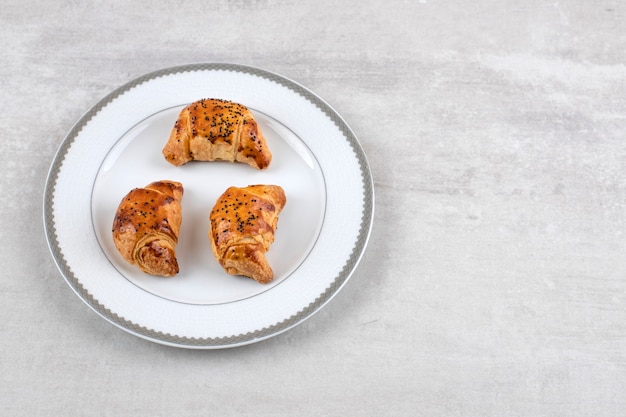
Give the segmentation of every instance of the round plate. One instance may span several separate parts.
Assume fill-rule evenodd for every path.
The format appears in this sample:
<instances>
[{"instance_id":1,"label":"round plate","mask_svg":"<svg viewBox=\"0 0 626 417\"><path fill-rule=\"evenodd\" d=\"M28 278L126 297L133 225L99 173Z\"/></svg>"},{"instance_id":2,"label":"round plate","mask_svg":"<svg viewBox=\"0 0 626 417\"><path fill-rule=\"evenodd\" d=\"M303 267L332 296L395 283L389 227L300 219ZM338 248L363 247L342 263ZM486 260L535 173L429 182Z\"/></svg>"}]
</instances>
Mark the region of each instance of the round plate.
<instances>
[{"instance_id":1,"label":"round plate","mask_svg":"<svg viewBox=\"0 0 626 417\"><path fill-rule=\"evenodd\" d=\"M366 158L352 130L328 104L299 84L266 70L231 64L197 64L164 69L140 77L111 92L84 115L66 136L52 162L44 194L44 225L51 253L62 275L79 297L103 318L134 335L162 344L192 348L222 348L252 343L274 336L299 324L324 306L348 280L363 254L371 229L374 205L372 179ZM226 274L212 255L208 234L208 216L219 195L230 186L244 186L253 184L276 184L284 188L288 201L280 216L274 241L267 255L276 277L270 284L260 284L248 278ZM260 172L244 164L223 162L194 162L175 168L160 153L182 107L201 98L221 98L247 105L257 121L274 156L269 168ZM173 278L150 277L124 261L116 250L110 232L117 206L128 191L158 180L181 181L185 190L182 203L183 221L176 251L181 272Z\"/></svg>"}]
</instances>

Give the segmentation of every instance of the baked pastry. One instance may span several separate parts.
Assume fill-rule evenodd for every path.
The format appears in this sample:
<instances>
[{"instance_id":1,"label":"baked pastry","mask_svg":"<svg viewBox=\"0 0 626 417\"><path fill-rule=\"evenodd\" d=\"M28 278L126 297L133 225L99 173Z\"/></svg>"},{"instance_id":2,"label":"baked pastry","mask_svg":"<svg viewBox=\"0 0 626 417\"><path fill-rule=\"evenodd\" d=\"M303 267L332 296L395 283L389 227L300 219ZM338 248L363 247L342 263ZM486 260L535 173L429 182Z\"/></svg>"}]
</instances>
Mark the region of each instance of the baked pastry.
<instances>
[{"instance_id":1,"label":"baked pastry","mask_svg":"<svg viewBox=\"0 0 626 417\"><path fill-rule=\"evenodd\" d=\"M113 222L112 233L115 246L124 259L131 264L135 264L144 272L148 274L168 277L178 274L179 268L175 252L182 220L182 212L181 201L183 194L183 186L178 182L164 180L151 183L143 188L136 188L132 190L121 200Z\"/></svg>"},{"instance_id":2,"label":"baked pastry","mask_svg":"<svg viewBox=\"0 0 626 417\"><path fill-rule=\"evenodd\" d=\"M210 214L209 237L214 256L228 274L247 276L261 283L267 283L273 280L274 274L266 258L265 254L273 243L279 215L286 203L286 197L284 191L280 186L272 185L252 185L244 188L230 187L220 196Z\"/></svg>"},{"instance_id":3,"label":"baked pastry","mask_svg":"<svg viewBox=\"0 0 626 417\"><path fill-rule=\"evenodd\" d=\"M216 99L201 99L185 107L180 113L175 123L168 140L162 151L166 160L177 167L193 160L204 161L213 161L220 160L232 162L242 162L258 169L263 169L269 166L272 156L265 139L252 114L246 106L226 100Z\"/></svg>"}]
</instances>

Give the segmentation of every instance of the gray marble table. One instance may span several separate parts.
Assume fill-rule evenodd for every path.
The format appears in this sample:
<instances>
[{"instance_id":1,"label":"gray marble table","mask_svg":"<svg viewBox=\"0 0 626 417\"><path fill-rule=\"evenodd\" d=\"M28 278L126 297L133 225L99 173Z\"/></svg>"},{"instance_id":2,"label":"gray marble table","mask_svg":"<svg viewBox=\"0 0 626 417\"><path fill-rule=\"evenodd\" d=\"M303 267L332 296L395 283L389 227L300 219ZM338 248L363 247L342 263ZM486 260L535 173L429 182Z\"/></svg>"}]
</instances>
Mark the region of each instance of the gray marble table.
<instances>
[{"instance_id":1,"label":"gray marble table","mask_svg":"<svg viewBox=\"0 0 626 417\"><path fill-rule=\"evenodd\" d=\"M112 1L95 4L65 0L45 2L3 0L0 15L0 127L0 182L5 198L0 219L2 264L0 287L0 414L8 416L163 416L167 415L276 416L311 415L344 416L416 415L459 416L622 416L626 414L626 4L616 0L584 1L329 1L293 2L284 0L153 2ZM259 343L235 349L200 351L171 348L141 340L107 323L85 306L63 280L49 253L42 221L42 197L49 166L64 136L87 109L119 85L155 69L196 62L229 62L254 66L281 74L311 89L337 110L356 133L369 159L376 192L376 212L368 248L358 268L343 290L320 312L293 330Z\"/></svg>"}]
</instances>

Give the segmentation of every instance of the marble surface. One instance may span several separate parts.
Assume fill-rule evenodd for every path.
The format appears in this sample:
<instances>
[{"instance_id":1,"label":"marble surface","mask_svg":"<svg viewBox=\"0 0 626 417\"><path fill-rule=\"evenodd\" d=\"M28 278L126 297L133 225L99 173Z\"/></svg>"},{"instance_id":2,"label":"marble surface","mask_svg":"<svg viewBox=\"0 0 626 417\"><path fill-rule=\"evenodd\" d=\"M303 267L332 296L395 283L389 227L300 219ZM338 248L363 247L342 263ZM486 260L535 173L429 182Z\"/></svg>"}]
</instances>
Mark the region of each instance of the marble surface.
<instances>
[{"instance_id":1,"label":"marble surface","mask_svg":"<svg viewBox=\"0 0 626 417\"><path fill-rule=\"evenodd\" d=\"M5 198L0 219L2 264L0 287L0 414L10 416L235 415L239 416L348 415L543 416L626 415L626 75L626 5L619 0L579 1L332 1L298 2L285 0L153 2L149 5L116 0L94 4L69 0L44 2L3 0L0 16L0 127L0 182ZM49 165L65 134L89 107L115 88L136 77L159 68L198 62L230 62L255 66L279 73L310 88L335 108L354 130L367 154L375 182L376 214L369 245L359 267L344 289L320 313L288 332L252 346L216 351L195 351L165 347L139 339L102 320L78 299L57 271L46 244L42 219L42 196Z\"/></svg>"}]
</instances>

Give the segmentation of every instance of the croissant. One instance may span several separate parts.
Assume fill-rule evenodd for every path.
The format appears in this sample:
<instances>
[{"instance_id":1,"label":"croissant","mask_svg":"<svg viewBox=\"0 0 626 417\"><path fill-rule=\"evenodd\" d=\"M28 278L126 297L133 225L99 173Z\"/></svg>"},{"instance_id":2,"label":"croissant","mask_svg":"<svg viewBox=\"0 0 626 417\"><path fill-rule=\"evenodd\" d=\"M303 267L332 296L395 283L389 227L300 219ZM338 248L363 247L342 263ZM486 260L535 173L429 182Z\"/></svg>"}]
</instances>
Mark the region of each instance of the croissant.
<instances>
[{"instance_id":1,"label":"croissant","mask_svg":"<svg viewBox=\"0 0 626 417\"><path fill-rule=\"evenodd\" d=\"M177 182L164 180L151 183L143 188L136 188L132 190L121 200L113 222L112 233L115 246L123 258L131 264L135 264L144 272L148 274L168 277L178 274L179 268L175 251L178 239L182 218L181 200L183 195L183 186Z\"/></svg>"},{"instance_id":2,"label":"croissant","mask_svg":"<svg viewBox=\"0 0 626 417\"><path fill-rule=\"evenodd\" d=\"M267 168L271 162L272 156L265 139L258 125L249 109L244 105L221 99L201 99L185 107L180 113L170 134L168 141L164 147L162 152L166 160L177 167L193 160L204 161L211 161L220 160L232 162L243 162L257 169Z\"/></svg>"},{"instance_id":3,"label":"croissant","mask_svg":"<svg viewBox=\"0 0 626 417\"><path fill-rule=\"evenodd\" d=\"M247 276L261 283L267 283L273 280L274 273L267 260L265 254L273 243L279 215L286 203L286 197L284 191L280 186L270 185L253 185L244 188L230 187L219 197L210 214L209 237L214 256L228 274Z\"/></svg>"}]
</instances>

